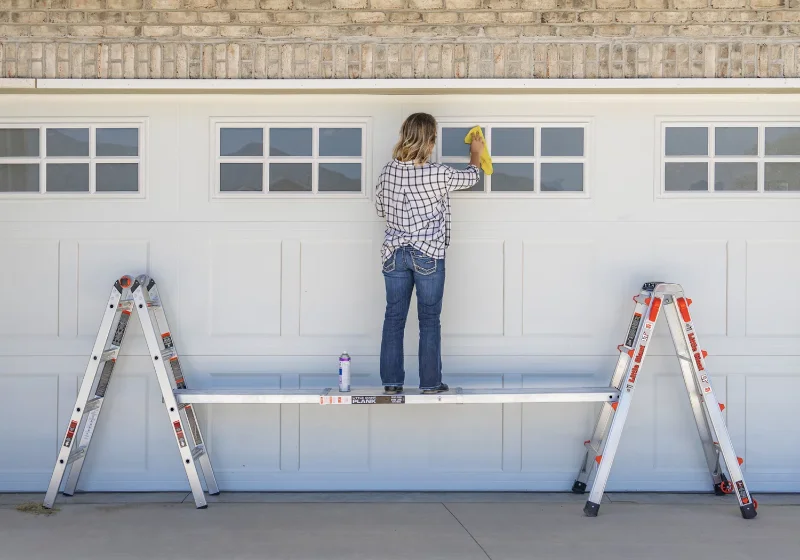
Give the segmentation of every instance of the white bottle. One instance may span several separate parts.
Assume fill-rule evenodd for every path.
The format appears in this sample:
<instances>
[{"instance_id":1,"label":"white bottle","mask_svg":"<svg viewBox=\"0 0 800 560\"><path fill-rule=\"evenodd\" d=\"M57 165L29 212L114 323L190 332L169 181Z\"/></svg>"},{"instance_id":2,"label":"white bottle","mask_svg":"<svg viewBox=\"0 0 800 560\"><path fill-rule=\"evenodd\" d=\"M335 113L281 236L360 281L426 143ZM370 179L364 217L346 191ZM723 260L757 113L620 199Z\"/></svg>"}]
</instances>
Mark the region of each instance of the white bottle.
<instances>
[{"instance_id":1,"label":"white bottle","mask_svg":"<svg viewBox=\"0 0 800 560\"><path fill-rule=\"evenodd\" d=\"M350 371L351 359L346 350L339 358L339 392L350 392L351 388L351 376Z\"/></svg>"}]
</instances>

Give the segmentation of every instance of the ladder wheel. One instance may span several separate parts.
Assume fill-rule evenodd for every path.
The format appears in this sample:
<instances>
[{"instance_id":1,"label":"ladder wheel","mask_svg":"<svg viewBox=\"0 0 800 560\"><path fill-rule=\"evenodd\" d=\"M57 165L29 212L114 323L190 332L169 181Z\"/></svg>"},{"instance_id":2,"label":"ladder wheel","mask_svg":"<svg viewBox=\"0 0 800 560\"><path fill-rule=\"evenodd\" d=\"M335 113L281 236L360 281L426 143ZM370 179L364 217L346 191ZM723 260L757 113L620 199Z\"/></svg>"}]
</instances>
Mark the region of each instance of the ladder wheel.
<instances>
[{"instance_id":1,"label":"ladder wheel","mask_svg":"<svg viewBox=\"0 0 800 560\"><path fill-rule=\"evenodd\" d=\"M723 481L716 485L715 486L715 494L722 496L723 495L731 494L733 491L733 486L731 482L727 480L723 480Z\"/></svg>"}]
</instances>

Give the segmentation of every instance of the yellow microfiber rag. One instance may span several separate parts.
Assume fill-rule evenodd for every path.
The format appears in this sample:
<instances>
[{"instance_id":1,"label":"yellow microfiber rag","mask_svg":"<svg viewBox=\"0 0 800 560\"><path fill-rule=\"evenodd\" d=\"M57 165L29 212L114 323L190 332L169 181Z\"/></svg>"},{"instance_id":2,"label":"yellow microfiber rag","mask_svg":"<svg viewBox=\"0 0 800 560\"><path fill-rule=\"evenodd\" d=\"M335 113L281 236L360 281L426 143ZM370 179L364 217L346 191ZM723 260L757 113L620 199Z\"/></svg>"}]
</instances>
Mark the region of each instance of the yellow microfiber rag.
<instances>
[{"instance_id":1,"label":"yellow microfiber rag","mask_svg":"<svg viewBox=\"0 0 800 560\"><path fill-rule=\"evenodd\" d=\"M482 130L480 126L476 126L470 130L466 136L464 142L470 145L474 137L481 139L484 143L484 149L480 158L480 166L486 175L491 175L493 172L493 167L491 158Z\"/></svg>"}]
</instances>

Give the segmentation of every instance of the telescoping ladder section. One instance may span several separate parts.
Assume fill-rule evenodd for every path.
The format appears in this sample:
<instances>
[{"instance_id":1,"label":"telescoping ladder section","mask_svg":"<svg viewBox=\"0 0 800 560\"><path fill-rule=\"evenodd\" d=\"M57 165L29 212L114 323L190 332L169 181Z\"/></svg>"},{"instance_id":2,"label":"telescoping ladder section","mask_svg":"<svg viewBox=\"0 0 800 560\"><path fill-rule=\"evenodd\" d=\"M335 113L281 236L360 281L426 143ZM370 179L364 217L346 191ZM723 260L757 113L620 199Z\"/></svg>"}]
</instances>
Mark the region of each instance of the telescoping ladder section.
<instances>
[{"instance_id":1,"label":"telescoping ladder section","mask_svg":"<svg viewBox=\"0 0 800 560\"><path fill-rule=\"evenodd\" d=\"M583 512L590 517L597 515L654 327L661 313L666 315L716 494L735 493L744 518L756 517L756 503L749 494L721 413L722 407L716 400L705 367L705 353L700 349L688 309L689 303L678 284L647 283L634 299L636 303L632 320L609 386L585 388L535 389L455 389L438 395L424 395L412 390L398 395L385 395L379 390L359 390L343 393L333 389L315 390L218 389L208 390L191 390L187 388L173 340L155 283L150 277L140 276L134 282L127 276L115 283L60 451L44 503L45 507L52 507L66 468L72 467L63 494L73 495L132 311L136 310L141 322L173 432L197 508L207 506L198 472L202 472L209 494L219 493L193 404L319 404L324 405L529 403L544 402L586 402L603 403L593 435L586 443L586 457L571 491L584 494L594 472L589 497ZM80 433L80 442L76 449L73 443ZM723 461L729 477L722 470ZM169 362L170 376L164 361Z\"/></svg>"}]
</instances>

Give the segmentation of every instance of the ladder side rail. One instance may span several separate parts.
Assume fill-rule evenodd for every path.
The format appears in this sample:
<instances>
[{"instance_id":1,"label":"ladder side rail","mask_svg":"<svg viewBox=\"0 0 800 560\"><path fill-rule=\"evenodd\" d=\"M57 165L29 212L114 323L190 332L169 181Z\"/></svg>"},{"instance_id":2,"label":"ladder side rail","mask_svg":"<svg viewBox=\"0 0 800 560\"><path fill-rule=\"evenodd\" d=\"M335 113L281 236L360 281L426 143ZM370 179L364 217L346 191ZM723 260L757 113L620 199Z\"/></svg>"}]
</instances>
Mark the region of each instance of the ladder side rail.
<instances>
[{"instance_id":1,"label":"ladder side rail","mask_svg":"<svg viewBox=\"0 0 800 560\"><path fill-rule=\"evenodd\" d=\"M603 441L607 432L617 404L604 403L601 407L591 438L584 443L586 451L581 468L572 488L572 492L578 494L584 493L593 470L597 464L595 459L603 445ZM619 356L609 384L619 391L632 358L631 352L634 346L643 323L642 318L647 309L646 298L650 296L651 292L643 289L637 298L634 298L635 304L634 309L624 343L618 347Z\"/></svg>"},{"instance_id":2,"label":"ladder side rail","mask_svg":"<svg viewBox=\"0 0 800 560\"><path fill-rule=\"evenodd\" d=\"M714 444L715 438L706 413L703 396L693 372L691 362L693 358L690 348L689 336L695 337L693 327L681 324L676 301L674 297L669 297L670 301L664 306L664 313L670 332L684 381L706 461L714 483L715 487L723 482L720 464L720 456L718 448Z\"/></svg>"},{"instance_id":3,"label":"ladder side rail","mask_svg":"<svg viewBox=\"0 0 800 560\"><path fill-rule=\"evenodd\" d=\"M635 389L637 385L636 381L641 372L649 344L652 339L653 330L660 311L662 302L660 298L653 296L645 300L648 309L642 316L634 349L634 355L627 367L623 384L620 389L620 395L617 408L613 416L600 453L596 458L597 465L596 474L583 512L588 516L597 516L601 502L630 408Z\"/></svg>"},{"instance_id":4,"label":"ladder side rail","mask_svg":"<svg viewBox=\"0 0 800 560\"><path fill-rule=\"evenodd\" d=\"M119 305L124 289L118 279L111 291L92 350L70 418L65 437L61 442L55 465L43 503L44 508L52 508L59 490L66 470L69 466L69 458L75 447L75 443L79 434L86 407L93 389L98 381L98 373L102 364L101 360L106 344L110 337L113 329L118 323L122 312Z\"/></svg>"},{"instance_id":5,"label":"ladder side rail","mask_svg":"<svg viewBox=\"0 0 800 560\"><path fill-rule=\"evenodd\" d=\"M63 492L66 496L74 495L101 411L106 399L106 394L116 363L117 355L120 350L130 322L132 307L132 300L120 301L119 307L121 312L117 314L114 326L112 328L113 336L110 347L110 356L102 363L102 370L93 393L94 397L89 402L92 409L85 414L85 424L78 449L80 455L75 457L68 476Z\"/></svg>"},{"instance_id":6,"label":"ladder side rail","mask_svg":"<svg viewBox=\"0 0 800 560\"><path fill-rule=\"evenodd\" d=\"M737 455L723 418L721 408L711 385L705 363L705 357L698 341L689 310L687 301L681 290L675 297L681 329L684 333L685 341L692 354L692 359L689 363L694 377L703 397L704 407L726 468L730 476L733 492L736 496L739 503L742 516L746 519L751 519L757 516L756 505L746 485ZM689 339L687 332L693 333L693 339Z\"/></svg>"},{"instance_id":7,"label":"ladder side rail","mask_svg":"<svg viewBox=\"0 0 800 560\"><path fill-rule=\"evenodd\" d=\"M154 325L145 298L143 285L137 279L132 288L134 302L142 327L150 354L150 358L154 367L173 434L197 508L206 508L207 504L194 459L191 446L181 418L168 373L165 366Z\"/></svg>"},{"instance_id":8,"label":"ladder side rail","mask_svg":"<svg viewBox=\"0 0 800 560\"><path fill-rule=\"evenodd\" d=\"M136 278L142 286L144 297L153 322L158 331L157 339L162 358L169 362L172 375L170 383L173 389L186 389L187 387L174 340L174 336L170 328L156 282L145 274ZM191 429L187 432L188 440L192 442L192 454L200 464L207 489L210 495L219 495L219 489L210 459L209 452L201 430L194 405L190 403L177 405L183 422Z\"/></svg>"}]
</instances>

